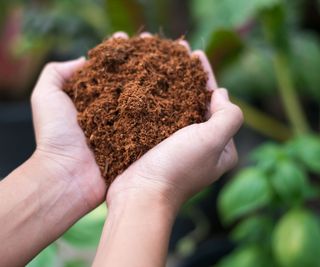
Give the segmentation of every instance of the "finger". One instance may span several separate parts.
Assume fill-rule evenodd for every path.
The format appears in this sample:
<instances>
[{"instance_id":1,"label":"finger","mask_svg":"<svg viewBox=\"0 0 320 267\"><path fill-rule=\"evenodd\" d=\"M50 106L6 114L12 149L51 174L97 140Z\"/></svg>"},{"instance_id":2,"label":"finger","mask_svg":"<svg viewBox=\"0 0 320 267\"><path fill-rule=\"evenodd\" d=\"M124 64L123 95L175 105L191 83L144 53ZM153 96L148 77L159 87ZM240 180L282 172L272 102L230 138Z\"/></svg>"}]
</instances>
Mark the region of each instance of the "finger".
<instances>
[{"instance_id":1,"label":"finger","mask_svg":"<svg viewBox=\"0 0 320 267\"><path fill-rule=\"evenodd\" d=\"M139 36L142 38L150 38L154 36L150 33L148 32L142 32Z\"/></svg>"},{"instance_id":2,"label":"finger","mask_svg":"<svg viewBox=\"0 0 320 267\"><path fill-rule=\"evenodd\" d=\"M227 144L223 150L223 151L221 154L217 167L218 168L220 172L220 176L224 173L231 169L235 167L238 161L238 155L235 144L233 139L231 139Z\"/></svg>"},{"instance_id":3,"label":"finger","mask_svg":"<svg viewBox=\"0 0 320 267\"><path fill-rule=\"evenodd\" d=\"M119 32L115 32L112 36L112 38L117 38L128 39L129 37L127 33L122 31L117 31Z\"/></svg>"},{"instance_id":4,"label":"finger","mask_svg":"<svg viewBox=\"0 0 320 267\"><path fill-rule=\"evenodd\" d=\"M185 40L179 40L178 43L183 46L185 47L189 54L191 54L191 49L189 43Z\"/></svg>"},{"instance_id":5,"label":"finger","mask_svg":"<svg viewBox=\"0 0 320 267\"><path fill-rule=\"evenodd\" d=\"M40 136L43 136L45 126L54 123L60 124L62 125L67 123L76 124L76 110L70 98L65 94L61 90L65 81L71 76L73 72L84 64L85 60L83 57L79 59L62 63L50 63L46 65L32 94L31 99L33 117L36 139L39 140Z\"/></svg>"},{"instance_id":6,"label":"finger","mask_svg":"<svg viewBox=\"0 0 320 267\"><path fill-rule=\"evenodd\" d=\"M33 95L36 95L40 93L48 93L56 90L60 90L67 79L73 74L75 70L81 67L85 63L85 58L81 56L81 58L74 60L69 61L60 63L54 62L47 64L43 70L39 78L34 90Z\"/></svg>"},{"instance_id":7,"label":"finger","mask_svg":"<svg viewBox=\"0 0 320 267\"><path fill-rule=\"evenodd\" d=\"M229 100L227 91L224 89L216 89L213 93L211 103L212 115L208 121L200 125L202 133L202 139L207 140L209 149L217 149L222 151L229 141L236 133L239 129L243 122L243 116L242 112L239 107L231 103Z\"/></svg>"},{"instance_id":8,"label":"finger","mask_svg":"<svg viewBox=\"0 0 320 267\"><path fill-rule=\"evenodd\" d=\"M200 50L197 50L192 53L192 56L195 56L199 58L205 71L209 74L208 75L207 87L209 91L212 91L218 88L218 86L214 75L210 64L204 52Z\"/></svg>"}]
</instances>

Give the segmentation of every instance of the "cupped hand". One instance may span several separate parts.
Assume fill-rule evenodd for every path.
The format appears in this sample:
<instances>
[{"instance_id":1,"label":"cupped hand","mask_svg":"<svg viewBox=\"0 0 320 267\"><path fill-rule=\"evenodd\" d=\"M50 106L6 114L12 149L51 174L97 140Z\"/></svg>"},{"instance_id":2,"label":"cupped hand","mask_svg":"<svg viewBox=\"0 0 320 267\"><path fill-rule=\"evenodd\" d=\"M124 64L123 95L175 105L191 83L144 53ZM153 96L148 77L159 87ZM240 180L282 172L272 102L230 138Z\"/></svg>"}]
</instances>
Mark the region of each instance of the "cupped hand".
<instances>
[{"instance_id":1,"label":"cupped hand","mask_svg":"<svg viewBox=\"0 0 320 267\"><path fill-rule=\"evenodd\" d=\"M187 42L181 41L181 45L185 46L191 56L198 56L208 74L208 90L213 91L212 97L209 109L209 120L203 123L190 125L178 131L149 151L141 158L133 164L113 182L108 191L107 199L108 205L115 203L123 203L129 199L142 198L166 199L176 210L188 198L213 182L225 172L234 166L237 161L237 154L232 138L242 124L243 119L241 110L229 101L227 91L223 89L218 89L209 63L202 51L191 52ZM63 63L51 63L46 66L39 79L31 98L37 147L33 157L46 168L51 177L65 180L66 184L71 183L76 184L83 199L90 210L103 201L106 191L106 187L92 153L86 143L85 137L77 122L77 112L71 100L61 89L64 83L77 68L81 67L85 60L80 59ZM116 33L113 38L128 38L125 33ZM140 37L147 38L152 35L144 32Z\"/></svg>"},{"instance_id":2,"label":"cupped hand","mask_svg":"<svg viewBox=\"0 0 320 267\"><path fill-rule=\"evenodd\" d=\"M49 179L58 179L66 181L66 186L75 185L89 211L94 208L104 200L106 191L106 187L92 153L86 143L85 137L77 122L77 112L71 100L62 90L63 84L67 78L86 61L83 57L79 59L63 63L49 63L44 69L32 94L31 100L36 140L36 150L33 156L37 163L42 165L48 173Z\"/></svg>"},{"instance_id":3,"label":"cupped hand","mask_svg":"<svg viewBox=\"0 0 320 267\"><path fill-rule=\"evenodd\" d=\"M227 90L223 89L218 89L209 63L205 55L202 51L191 52L187 42L180 40L180 44L186 47L189 52L191 57L199 57L205 70L208 74L208 90L213 91L209 111L209 119L205 122L191 125L179 130L149 151L137 161L130 166L126 171L117 177L108 190L107 198L107 202L109 206L120 204L137 199L145 198L151 201L164 201L175 210L178 210L181 205L190 197L209 185L217 179L225 172L234 166L237 161L237 153L232 139L240 127L243 121L243 116L240 109L229 101ZM113 37L120 38L127 38L126 33L118 33ZM151 36L149 33L143 33L140 37L147 38Z\"/></svg>"}]
</instances>

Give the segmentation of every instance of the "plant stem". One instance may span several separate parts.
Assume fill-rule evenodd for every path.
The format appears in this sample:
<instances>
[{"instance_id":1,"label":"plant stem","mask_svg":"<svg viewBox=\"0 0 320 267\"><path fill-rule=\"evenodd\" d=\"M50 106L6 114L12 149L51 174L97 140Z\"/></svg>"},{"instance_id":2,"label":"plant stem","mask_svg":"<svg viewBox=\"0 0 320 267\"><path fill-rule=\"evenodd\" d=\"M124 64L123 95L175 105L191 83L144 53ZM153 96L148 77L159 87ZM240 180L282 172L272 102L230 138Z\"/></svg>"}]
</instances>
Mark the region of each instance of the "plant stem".
<instances>
[{"instance_id":1,"label":"plant stem","mask_svg":"<svg viewBox=\"0 0 320 267\"><path fill-rule=\"evenodd\" d=\"M286 17L287 15L284 4L280 4L270 9L264 11L261 16L264 33L266 40L270 45L274 52L273 63L275 74L277 78L279 90L286 113L296 135L300 135L308 133L309 129L306 118L301 105L299 101L292 74L289 62L289 58L290 44L289 35L286 23Z\"/></svg>"},{"instance_id":2,"label":"plant stem","mask_svg":"<svg viewBox=\"0 0 320 267\"><path fill-rule=\"evenodd\" d=\"M295 134L299 135L306 134L309 130L308 124L294 87L292 76L288 62L287 56L282 51L276 51L274 56L273 61L276 77L277 77L280 94L289 120L294 130Z\"/></svg>"},{"instance_id":3,"label":"plant stem","mask_svg":"<svg viewBox=\"0 0 320 267\"><path fill-rule=\"evenodd\" d=\"M243 101L231 96L231 101L242 109L244 116L245 120L245 124L257 131L261 133L278 141L285 141L289 139L294 135L291 129L284 125L280 122L272 117L264 113L244 102Z\"/></svg>"}]
</instances>

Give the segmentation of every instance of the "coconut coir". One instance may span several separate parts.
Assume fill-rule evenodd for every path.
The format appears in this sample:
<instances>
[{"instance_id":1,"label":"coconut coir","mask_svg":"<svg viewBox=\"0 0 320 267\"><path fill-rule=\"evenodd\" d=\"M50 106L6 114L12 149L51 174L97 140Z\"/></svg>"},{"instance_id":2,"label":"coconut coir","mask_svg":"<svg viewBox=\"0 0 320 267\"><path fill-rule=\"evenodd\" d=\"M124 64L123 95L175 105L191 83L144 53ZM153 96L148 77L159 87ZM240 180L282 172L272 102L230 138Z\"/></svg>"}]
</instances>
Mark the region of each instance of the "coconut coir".
<instances>
[{"instance_id":1,"label":"coconut coir","mask_svg":"<svg viewBox=\"0 0 320 267\"><path fill-rule=\"evenodd\" d=\"M88 61L64 84L64 90L70 97L74 103L78 112L78 121L94 154L97 163L108 185L132 163L153 147L179 129L194 123L199 123L204 121L209 94L206 90L207 74L203 69L200 60L196 57L190 57L188 50L177 42L155 36L148 38L133 37L129 39L117 38L110 38L88 52Z\"/></svg>"}]
</instances>

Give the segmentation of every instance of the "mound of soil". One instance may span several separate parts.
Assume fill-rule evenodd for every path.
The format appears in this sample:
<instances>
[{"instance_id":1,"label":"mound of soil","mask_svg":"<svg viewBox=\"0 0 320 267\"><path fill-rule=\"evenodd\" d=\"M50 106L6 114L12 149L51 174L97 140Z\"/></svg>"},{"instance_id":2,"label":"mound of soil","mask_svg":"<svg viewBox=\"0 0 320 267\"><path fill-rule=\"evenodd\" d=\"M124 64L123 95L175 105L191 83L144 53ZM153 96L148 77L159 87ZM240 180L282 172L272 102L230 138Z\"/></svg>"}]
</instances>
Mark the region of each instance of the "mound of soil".
<instances>
[{"instance_id":1,"label":"mound of soil","mask_svg":"<svg viewBox=\"0 0 320 267\"><path fill-rule=\"evenodd\" d=\"M96 161L108 185L132 163L153 147L179 129L191 124L203 122L205 118L205 113L210 94L206 91L207 73L203 70L200 60L189 55L187 49L176 41L165 39L156 36L151 38L134 37L129 39L110 38L88 52L89 59L81 69L76 72L64 86L64 90L70 97L74 103L78 112L78 121L95 156Z\"/></svg>"}]
</instances>

